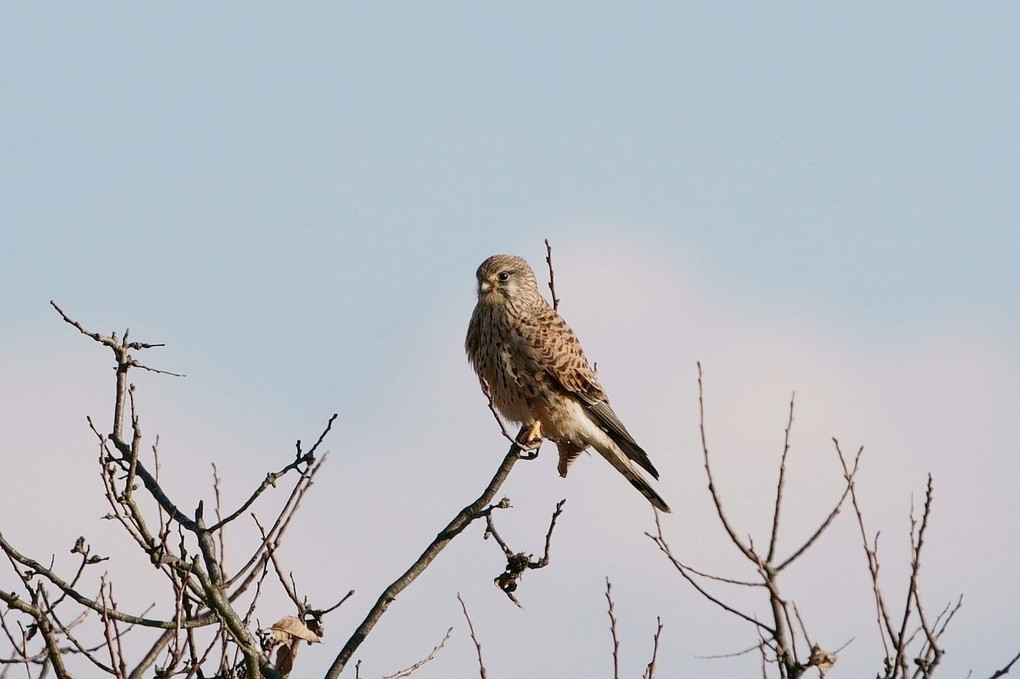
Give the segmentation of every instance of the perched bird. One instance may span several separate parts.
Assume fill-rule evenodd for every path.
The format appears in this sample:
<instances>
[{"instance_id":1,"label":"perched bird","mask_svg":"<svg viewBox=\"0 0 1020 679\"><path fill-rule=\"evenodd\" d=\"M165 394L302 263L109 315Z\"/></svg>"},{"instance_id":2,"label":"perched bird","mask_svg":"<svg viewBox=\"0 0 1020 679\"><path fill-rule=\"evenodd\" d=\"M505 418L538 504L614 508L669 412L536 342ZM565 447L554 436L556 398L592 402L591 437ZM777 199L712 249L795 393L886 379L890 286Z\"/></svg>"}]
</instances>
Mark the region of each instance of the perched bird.
<instances>
[{"instance_id":1,"label":"perched bird","mask_svg":"<svg viewBox=\"0 0 1020 679\"><path fill-rule=\"evenodd\" d=\"M477 270L478 298L469 326L465 346L469 360L496 409L507 419L526 425L519 442L525 448L536 448L543 438L555 442L559 453L558 472L565 477L570 464L588 447L593 447L660 511L670 512L670 508L641 475L638 466L657 479L659 475L645 451L638 445L611 408L607 396L588 363L578 339L556 310L551 307L539 291L534 271L522 257L509 255L495 255L485 260Z\"/></svg>"}]
</instances>

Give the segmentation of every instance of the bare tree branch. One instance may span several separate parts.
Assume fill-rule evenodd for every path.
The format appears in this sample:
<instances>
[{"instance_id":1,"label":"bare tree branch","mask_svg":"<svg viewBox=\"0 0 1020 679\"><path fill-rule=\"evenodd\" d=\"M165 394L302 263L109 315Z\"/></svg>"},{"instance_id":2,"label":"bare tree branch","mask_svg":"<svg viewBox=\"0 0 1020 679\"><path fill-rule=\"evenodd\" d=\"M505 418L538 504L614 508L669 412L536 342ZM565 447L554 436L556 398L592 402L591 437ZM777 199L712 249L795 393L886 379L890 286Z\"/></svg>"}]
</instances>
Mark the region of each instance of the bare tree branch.
<instances>
[{"instance_id":1,"label":"bare tree branch","mask_svg":"<svg viewBox=\"0 0 1020 679\"><path fill-rule=\"evenodd\" d=\"M612 650L613 664L613 679L619 679L619 659L618 655L619 649L619 642L617 634L617 621L615 616L614 605L611 592L611 583L608 577L606 579L606 591L605 595L608 603L608 614L610 621L610 629L613 646Z\"/></svg>"},{"instance_id":2,"label":"bare tree branch","mask_svg":"<svg viewBox=\"0 0 1020 679\"><path fill-rule=\"evenodd\" d=\"M418 669L434 659L438 652L442 650L445 646L450 637L453 628L451 626L447 631L443 639L434 647L430 653L420 660L409 667L399 671L397 673L384 677L384 679L403 679L409 676Z\"/></svg>"},{"instance_id":3,"label":"bare tree branch","mask_svg":"<svg viewBox=\"0 0 1020 679\"><path fill-rule=\"evenodd\" d=\"M660 520L657 512L656 517L657 535L645 534L656 543L660 550L684 578L703 596L711 602L726 611L745 620L770 635L774 634L774 630L752 616L746 614L727 604L707 591L689 574L693 571L685 566L673 555L672 551L663 534ZM738 582L736 584L746 585L749 583ZM757 586L764 586L759 583Z\"/></svg>"},{"instance_id":4,"label":"bare tree branch","mask_svg":"<svg viewBox=\"0 0 1020 679\"><path fill-rule=\"evenodd\" d=\"M300 471L302 466L312 465L315 461L315 452L321 442L330 431L334 422L339 415L335 412L329 419L325 428L312 448L308 453L302 454L300 450L300 441L298 441L298 453L293 461L278 471L269 473L262 482L242 504L238 509L208 529L212 532L217 532L250 508L253 503L270 487L275 487L277 481L291 471L296 470Z\"/></svg>"},{"instance_id":5,"label":"bare tree branch","mask_svg":"<svg viewBox=\"0 0 1020 679\"><path fill-rule=\"evenodd\" d=\"M458 592L457 597L460 604L469 628L470 636L475 646L479 668L480 679L487 679L487 674L483 659L481 644L476 635L472 620L467 610L466 603Z\"/></svg>"},{"instance_id":6,"label":"bare tree branch","mask_svg":"<svg viewBox=\"0 0 1020 679\"><path fill-rule=\"evenodd\" d=\"M556 294L554 276L554 269L552 259L552 248L548 239L545 239L544 242L546 250L546 256L545 260L547 264L549 272L549 279L548 286L550 290L553 310L558 311L560 300Z\"/></svg>"},{"instance_id":7,"label":"bare tree branch","mask_svg":"<svg viewBox=\"0 0 1020 679\"><path fill-rule=\"evenodd\" d=\"M704 464L709 483L709 491L716 509L717 514L732 543L752 562L758 562L758 558L751 550L738 536L728 519L723 506L721 497L718 493L711 469L706 435L705 422L703 379L701 363L698 362L699 426Z\"/></svg>"},{"instance_id":8,"label":"bare tree branch","mask_svg":"<svg viewBox=\"0 0 1020 679\"><path fill-rule=\"evenodd\" d=\"M492 399L490 387L484 379L479 378L481 388L487 400L488 408L499 426L502 436L510 442L512 446L516 446L523 449L522 443L519 439L524 435L526 429L522 428L517 439L510 435L502 419L499 415ZM534 452L537 457L537 448Z\"/></svg>"},{"instance_id":9,"label":"bare tree branch","mask_svg":"<svg viewBox=\"0 0 1020 679\"><path fill-rule=\"evenodd\" d=\"M103 614L103 606L98 602L80 594L51 570L40 563L21 554L8 543L0 532L0 549L11 559L43 576L74 601L98 613ZM147 618L122 613L117 611L107 611L107 615L114 619L125 623L166 629L174 627L174 622ZM217 619L213 614L187 620L183 626L188 627L200 627L215 623ZM0 598L13 607L18 596L0 591Z\"/></svg>"},{"instance_id":10,"label":"bare tree branch","mask_svg":"<svg viewBox=\"0 0 1020 679\"><path fill-rule=\"evenodd\" d=\"M788 420L784 434L784 441L774 506L773 522L768 552L766 559L770 563L774 560L779 533L780 519L786 471L786 462L790 447L790 436L794 414L795 393L791 395Z\"/></svg>"},{"instance_id":11,"label":"bare tree branch","mask_svg":"<svg viewBox=\"0 0 1020 679\"><path fill-rule=\"evenodd\" d=\"M1018 652L1004 667L998 670L991 675L990 675L989 679L998 679L1009 674L1012 668L1020 659L1020 652Z\"/></svg>"},{"instance_id":12,"label":"bare tree branch","mask_svg":"<svg viewBox=\"0 0 1020 679\"><path fill-rule=\"evenodd\" d=\"M219 477L214 468L214 489L217 522L207 528L201 502L193 517L180 510L161 488L158 479L158 437L152 448L156 461L155 474L140 460L142 432L133 386L127 381L130 369L139 368L162 374L177 374L144 366L132 353L162 345L129 340L129 330L119 338L115 332L108 336L88 331L81 323L71 318L55 303L51 303L62 319L84 335L114 351L116 363L112 434L105 435L88 419L99 442L101 475L111 514L146 553L154 566L167 576L173 588L176 605L172 620L158 620L120 613L105 580L97 600L82 595L75 587L85 565L95 562L81 538L73 551L83 556L76 575L68 583L49 568L18 552L0 534L0 547L20 575L22 567L54 584L62 593L55 604L42 611L72 643L78 653L89 654L57 617L55 606L66 599L100 614L111 664L101 669L118 677L128 676L121 640L125 632L121 625L161 628L165 630L130 674L135 678L154 664L164 649L168 649L166 672L178 667L185 649L179 642L183 632L190 658L182 673L194 675L217 642L221 644L220 673L231 673L242 654L247 676L280 676L248 629L270 564L275 550L321 462L314 457L337 415L333 416L309 452L302 453L299 440L295 459L277 472L271 473L235 511L225 516L220 499ZM292 470L299 472L295 487L273 526L263 534L263 542L235 581L228 580L225 568L226 550L222 529L250 508L265 491ZM146 489L145 497L153 499L159 519L159 531L153 534L137 501L136 486ZM200 659L193 630L208 625L217 625L214 637ZM254 594L247 600L243 617L234 606L252 583L256 585ZM40 608L21 605L15 594L4 593L3 602L13 610ZM307 611L314 626L325 612ZM175 548L168 540L176 530L180 544Z\"/></svg>"},{"instance_id":13,"label":"bare tree branch","mask_svg":"<svg viewBox=\"0 0 1020 679\"><path fill-rule=\"evenodd\" d=\"M508 476L514 465L520 458L521 447L514 442L485 489L476 500L462 509L426 548L415 562L399 577L384 590L363 621L351 636L334 660L326 674L324 679L337 679L351 657L371 631L396 597L422 573L452 540L480 516L484 507L490 503ZM526 431L522 427L521 436Z\"/></svg>"},{"instance_id":14,"label":"bare tree branch","mask_svg":"<svg viewBox=\"0 0 1020 679\"><path fill-rule=\"evenodd\" d=\"M507 563L504 571L495 579L495 583L517 607L522 607L514 593L525 570L545 568L549 563L552 534L566 500L558 502L552 515L546 536L543 556L536 560L529 554L514 551L500 535L496 530L492 517L492 510L510 508L509 500L505 498L499 503L483 510L486 522L486 529L485 538L492 536L504 553Z\"/></svg>"},{"instance_id":15,"label":"bare tree branch","mask_svg":"<svg viewBox=\"0 0 1020 679\"><path fill-rule=\"evenodd\" d=\"M151 606L136 616L120 611L112 583L101 577L97 597L84 596L82 582L94 582L89 567L105 561L80 537L71 551L75 556L70 569L59 565L55 556L44 564L17 551L0 533L0 548L21 584L0 589L0 640L11 647L0 660L0 679L23 668L28 677L74 679L68 669L80 665L116 678L221 676L276 679L290 674L299 644L322 637L322 618L353 596L353 589L328 609L314 609L298 588L296 576L284 568L281 543L327 453L318 454L338 415L332 415L307 453L298 439L292 460L270 472L236 506L223 507L219 471L213 466L214 521L206 526L204 501L191 513L180 509L160 484L159 437L154 438L151 461L145 454L139 394L127 378L134 367L164 375L184 376L147 366L138 360L138 352L164 345L129 340L130 331L106 335L88 330L51 301L60 318L83 335L113 351L116 363L112 426L108 430L87 420L99 444L100 479L112 519L140 548L165 582L165 602L174 601L167 620L149 617ZM797 679L812 669L824 677L846 645L830 653L814 640L796 602L783 596L778 577L816 545L850 497L866 556L885 662L876 679L930 679L944 656L941 637L963 603L950 601L931 618L922 600L920 570L933 502L933 480L929 474L921 517L910 511L910 566L905 598L889 599L879 583L878 534L869 537L855 488L863 447L850 464L833 438L843 473L843 493L813 531L783 560L779 538L783 526L796 394L791 394L767 539L742 533L729 517L714 473L708 444L702 365L698 363L699 433L708 488L722 530L755 574L740 580L694 569L673 554L657 514L655 534L646 533L685 581L712 604L752 625L759 642L737 655L760 651L763 676ZM518 605L514 592L523 573L549 564L552 535L565 501L555 505L540 558L513 550L496 530L493 512L510 506L507 500L491 504L518 460L536 456L524 427L516 437L510 436L483 381L482 390L510 448L479 496L459 511L407 569L382 592L360 624L338 650L325 678L337 679L397 596L425 571L452 540L480 518L508 561L496 584ZM298 613L284 618L295 623L286 642L270 634L283 628L257 629L263 594L278 583ZM248 512L261 533L253 549L240 553L238 572L228 572L227 527ZM293 484L282 507L264 527L254 513L255 503L285 478ZM609 577L605 589L611 631L614 679L620 679L619 634ZM733 586L746 588L763 602L756 607L736 606L714 592ZM416 663L384 679L404 679L435 658L451 637L452 627L430 653ZM657 617L651 654L641 679L655 679L663 623ZM481 646L463 597L457 594L475 649L481 679L487 679ZM558 309L551 244L545 241L552 307ZM146 635L136 658L126 656L134 646L125 636ZM1020 659L1020 652L990 679L1006 676ZM360 678L360 661L355 664L355 679Z\"/></svg>"},{"instance_id":16,"label":"bare tree branch","mask_svg":"<svg viewBox=\"0 0 1020 679\"><path fill-rule=\"evenodd\" d=\"M710 495L723 528L730 541L754 568L760 581L753 583L701 572L687 566L674 555L664 537L661 524L657 519L657 535L647 534L680 573L701 595L720 608L752 624L760 637L758 647L766 661L774 663L782 679L795 679L812 667L822 672L835 662L835 656L813 643L795 605L783 596L778 580L780 573L809 550L832 523L852 490L854 475L844 466L845 487L841 496L824 520L790 556L778 563L778 547L790 449L796 395L791 396L772 511L772 520L765 554L758 553L753 537L741 538L728 517L712 471L706 431L704 387L702 365L698 363L698 386L699 426L704 464ZM739 610L708 591L698 579L712 580L729 585L762 587L767 590L771 624L765 624L755 615ZM802 651L811 650L806 660ZM796 617L799 629L794 623Z\"/></svg>"},{"instance_id":17,"label":"bare tree branch","mask_svg":"<svg viewBox=\"0 0 1020 679\"><path fill-rule=\"evenodd\" d=\"M661 618L657 617L657 626L656 631L653 637L653 646L652 657L645 670L642 679L654 679L656 670L657 652L658 654L660 636L663 629Z\"/></svg>"}]
</instances>

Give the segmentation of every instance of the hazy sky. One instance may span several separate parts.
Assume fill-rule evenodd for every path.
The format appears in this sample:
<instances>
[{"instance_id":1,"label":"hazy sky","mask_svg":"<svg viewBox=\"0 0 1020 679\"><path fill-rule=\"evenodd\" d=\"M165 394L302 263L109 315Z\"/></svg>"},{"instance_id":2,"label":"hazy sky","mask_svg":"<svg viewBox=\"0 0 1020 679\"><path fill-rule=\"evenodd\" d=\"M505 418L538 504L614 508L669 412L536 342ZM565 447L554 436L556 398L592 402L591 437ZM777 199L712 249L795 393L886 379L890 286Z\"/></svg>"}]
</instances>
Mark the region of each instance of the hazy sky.
<instances>
[{"instance_id":1,"label":"hazy sky","mask_svg":"<svg viewBox=\"0 0 1020 679\"><path fill-rule=\"evenodd\" d=\"M750 576L720 529L706 494L697 429L696 360L704 364L710 442L733 519L763 543L790 393L798 392L785 548L794 549L840 492L831 439L866 448L861 487L870 530L881 530L887 587L899 602L908 555L907 514L933 473L937 499L922 576L931 612L964 594L964 605L945 637L945 676L986 676L1017 652L1020 390L1020 9L1014 3L930 4L545 3L199 4L2 4L0 21L0 531L40 557L65 551L84 533L123 583L122 605L140 610L155 596L128 583L148 566L107 522L86 415L109 421L113 379L110 356L58 320L50 298L95 331L129 328L138 339L167 343L147 360L188 378L136 375L145 434L160 435L165 481L186 508L209 496L210 461L216 463L234 500L291 457L294 439L314 439L331 413L339 412L327 462L283 553L313 603L326 605L353 587L357 595L327 621L325 644L302 651L303 677L320 674L379 593L484 485L506 449L461 349L479 261L496 252L520 253L540 268L545 237L553 243L561 311L584 341L617 410L663 474L659 488L675 510L663 523L673 545L690 562L734 576ZM517 508L498 517L514 546L538 552L554 502L568 497L549 568L525 575L519 611L492 586L502 555L473 526L394 604L361 651L363 677L383 676L416 661L454 625L450 645L415 677L468 677L478 673L455 593L471 606L491 676L611 677L604 580L614 580L625 674L638 676L647 662L657 614L663 621L660 676L751 677L758 659L701 660L751 646L756 635L692 592L642 534L654 525L644 500L597 457L583 457L562 481L548 452L516 469L505 491ZM847 513L785 581L819 644L832 649L853 638L830 677L859 677L878 670L881 655L856 527Z\"/></svg>"}]
</instances>

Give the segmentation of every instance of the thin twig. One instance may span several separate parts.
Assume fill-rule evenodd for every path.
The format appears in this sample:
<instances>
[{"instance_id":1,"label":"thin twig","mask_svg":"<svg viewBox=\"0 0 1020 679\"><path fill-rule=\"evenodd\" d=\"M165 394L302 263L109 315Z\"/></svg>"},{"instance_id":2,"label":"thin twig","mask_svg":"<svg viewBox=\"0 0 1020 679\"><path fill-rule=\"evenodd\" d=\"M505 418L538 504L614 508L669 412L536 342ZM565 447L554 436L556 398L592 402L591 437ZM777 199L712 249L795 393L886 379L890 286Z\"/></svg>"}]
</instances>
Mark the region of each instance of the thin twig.
<instances>
[{"instance_id":1,"label":"thin twig","mask_svg":"<svg viewBox=\"0 0 1020 679\"><path fill-rule=\"evenodd\" d=\"M279 547L284 533L296 513L305 494L310 487L315 476L328 457L324 455L300 471L298 478L295 482L290 494L278 514L273 524L266 533L267 538L255 548L251 556L226 585L230 588L243 578L244 582L231 594L231 599L235 598L240 594L251 584L255 571L262 567L262 563L266 557L266 550L269 543L273 542Z\"/></svg>"},{"instance_id":2,"label":"thin twig","mask_svg":"<svg viewBox=\"0 0 1020 679\"><path fill-rule=\"evenodd\" d=\"M304 613L304 605L298 595L296 589L293 585L293 575L289 580L285 576L277 555L275 543L268 543L266 549L280 583L287 595L295 605L300 615ZM252 518L261 534L264 543L267 543L267 533L257 518L253 513Z\"/></svg>"},{"instance_id":3,"label":"thin twig","mask_svg":"<svg viewBox=\"0 0 1020 679\"><path fill-rule=\"evenodd\" d=\"M492 512L496 509L510 508L510 503L506 497L497 504L491 505L481 512L486 521L486 529L485 538L492 536L504 553L507 563L503 572L493 581L507 596L516 606L524 608L514 594L525 571L531 569L540 569L546 567L550 561L550 551L552 534L566 500L558 502L550 520L550 525L545 538L545 547L543 556L536 560L529 554L514 551L496 530L492 517Z\"/></svg>"},{"instance_id":4,"label":"thin twig","mask_svg":"<svg viewBox=\"0 0 1020 679\"><path fill-rule=\"evenodd\" d=\"M407 668L401 670L394 674L386 676L382 679L403 679L409 676L418 669L434 659L438 652L442 650L445 646L450 637L453 628L451 626L447 631L443 639L434 647L430 653L420 660Z\"/></svg>"},{"instance_id":5,"label":"thin twig","mask_svg":"<svg viewBox=\"0 0 1020 679\"><path fill-rule=\"evenodd\" d=\"M107 615L107 609L116 609L112 602L112 586L107 583L104 575L100 581L100 588L99 599L103 607L101 615L106 642L106 647L110 656L110 666L114 671L114 675L119 679L126 679L126 666L123 658L119 632L116 627L116 622ZM107 590L109 590L110 604L107 603Z\"/></svg>"},{"instance_id":6,"label":"thin twig","mask_svg":"<svg viewBox=\"0 0 1020 679\"><path fill-rule=\"evenodd\" d=\"M663 626L660 617L657 617L657 626L656 631L653 637L653 649L651 659L647 666L642 679L654 679L656 668L657 655L659 647L659 641Z\"/></svg>"},{"instance_id":7,"label":"thin twig","mask_svg":"<svg viewBox=\"0 0 1020 679\"><path fill-rule=\"evenodd\" d=\"M605 594L608 604L608 614L610 621L610 629L613 645L612 653L613 661L613 679L619 679L619 660L618 656L619 648L619 642L617 634L617 622L614 610L614 603L611 594L611 583L608 577L606 579L606 590Z\"/></svg>"},{"instance_id":8,"label":"thin twig","mask_svg":"<svg viewBox=\"0 0 1020 679\"><path fill-rule=\"evenodd\" d=\"M719 518L732 543L751 561L756 564L760 562L759 558L755 555L749 546L744 544L730 523L724 510L721 497L717 491L710 464L706 434L702 367L699 360L697 364L698 374L699 410L699 428L701 440L704 464L709 483L709 490Z\"/></svg>"},{"instance_id":9,"label":"thin twig","mask_svg":"<svg viewBox=\"0 0 1020 679\"><path fill-rule=\"evenodd\" d=\"M829 527L840 512L843 505L850 492L851 484L853 480L852 477L850 481L844 489L843 493L834 507L812 535L796 550L784 561L775 567L776 573L780 572L795 561L809 549L820 537L825 530Z\"/></svg>"},{"instance_id":10,"label":"thin twig","mask_svg":"<svg viewBox=\"0 0 1020 679\"><path fill-rule=\"evenodd\" d=\"M351 597L355 594L355 590L351 589L348 593L343 596L336 604L325 609L315 609L309 612L321 617L337 609Z\"/></svg>"},{"instance_id":11,"label":"thin twig","mask_svg":"<svg viewBox=\"0 0 1020 679\"><path fill-rule=\"evenodd\" d=\"M695 658L703 660L712 660L733 658L740 657L761 649L762 641L759 642L750 647L742 650L729 653L706 655L694 655Z\"/></svg>"},{"instance_id":12,"label":"thin twig","mask_svg":"<svg viewBox=\"0 0 1020 679\"><path fill-rule=\"evenodd\" d=\"M226 572L226 558L224 529L222 521L223 517L221 486L221 481L216 464L214 461L211 465L213 474L213 483L215 506L216 524L214 532L218 544L219 552L219 561Z\"/></svg>"},{"instance_id":13,"label":"thin twig","mask_svg":"<svg viewBox=\"0 0 1020 679\"><path fill-rule=\"evenodd\" d=\"M109 674L116 674L113 668L103 663L94 655L94 651L104 648L106 644L101 644L92 649L87 648L71 633L71 628L83 621L88 615L87 611L80 614L78 618L67 626L62 623L54 610L56 603L52 604L48 601L48 596L44 587L39 589L40 598L44 605L45 614L57 625L63 635L74 647L77 652L84 656L98 668Z\"/></svg>"},{"instance_id":14,"label":"thin twig","mask_svg":"<svg viewBox=\"0 0 1020 679\"><path fill-rule=\"evenodd\" d=\"M911 575L909 595L913 597L921 627L925 635L926 647L921 662L915 661L924 677L928 677L940 662L944 653L943 649L938 646L938 634L928 622L921 599L919 577L921 561L921 554L931 512L934 492L932 475L928 474L926 497L920 527L915 541L912 534L912 552Z\"/></svg>"},{"instance_id":15,"label":"thin twig","mask_svg":"<svg viewBox=\"0 0 1020 679\"><path fill-rule=\"evenodd\" d=\"M512 445L520 447L520 442L510 435L502 419L499 415L496 409L491 395L491 391L487 381L483 378L479 378L482 390L487 400L488 407L500 429L502 436L508 440ZM519 437L526 431L523 428Z\"/></svg>"},{"instance_id":16,"label":"thin twig","mask_svg":"<svg viewBox=\"0 0 1020 679\"><path fill-rule=\"evenodd\" d=\"M80 594L50 569L38 562L21 554L8 543L0 532L0 549L13 560L43 576L76 602L100 614L104 612L102 604ZM107 610L106 614L111 618L125 623L166 629L175 627L175 622L146 618L127 614L113 610ZM217 622L216 615L205 615L185 621L184 627L201 627ZM1 599L5 592L0 592Z\"/></svg>"},{"instance_id":17,"label":"thin twig","mask_svg":"<svg viewBox=\"0 0 1020 679\"><path fill-rule=\"evenodd\" d=\"M422 573L452 540L477 519L481 510L489 504L509 475L514 465L520 458L521 448L515 443L510 448L485 489L476 500L462 509L425 549L415 562L383 591L363 621L351 636L336 657L325 675L325 679L337 679L357 649L363 642L396 597Z\"/></svg>"},{"instance_id":18,"label":"thin twig","mask_svg":"<svg viewBox=\"0 0 1020 679\"><path fill-rule=\"evenodd\" d=\"M270 487L275 487L276 482L292 470L300 470L303 465L312 465L315 461L314 453L319 443L329 432L338 415L334 413L329 419L324 430L320 435L319 440L307 454L299 455L290 463L278 471L267 474L262 483L258 486L238 509L209 528L210 531L219 531L222 527L231 522L243 513Z\"/></svg>"},{"instance_id":19,"label":"thin twig","mask_svg":"<svg viewBox=\"0 0 1020 679\"><path fill-rule=\"evenodd\" d=\"M744 587L761 588L766 587L765 583L740 580L723 576L715 575L693 567L677 559L676 566L686 571L703 578L727 584ZM652 542L657 542L656 536L646 531L645 535L654 541Z\"/></svg>"},{"instance_id":20,"label":"thin twig","mask_svg":"<svg viewBox=\"0 0 1020 679\"><path fill-rule=\"evenodd\" d=\"M989 679L998 679L1009 674L1014 664L1020 661L1020 652L1018 652L1005 666L990 675Z\"/></svg>"},{"instance_id":21,"label":"thin twig","mask_svg":"<svg viewBox=\"0 0 1020 679\"><path fill-rule=\"evenodd\" d=\"M480 679L487 679L487 674L483 659L481 644L476 635L472 620L467 610L466 603L458 592L457 597L460 604L468 625L470 636L475 646L479 667Z\"/></svg>"},{"instance_id":22,"label":"thin twig","mask_svg":"<svg viewBox=\"0 0 1020 679\"><path fill-rule=\"evenodd\" d=\"M549 240L545 239L544 241L546 250L546 261L549 272L549 280L548 284L552 299L552 306L554 311L558 311L560 300L556 294L554 278L554 269L552 259L552 249Z\"/></svg>"},{"instance_id":23,"label":"thin twig","mask_svg":"<svg viewBox=\"0 0 1020 679\"><path fill-rule=\"evenodd\" d=\"M876 618L887 661L891 662L891 650L888 645L891 640L895 644L895 636L891 619L888 614L881 588L879 578L879 563L877 554L878 546L878 533L875 537L873 545L869 545L868 539L863 517L856 493L856 485L853 480L857 473L864 448L860 447L857 452L851 468L842 452L838 439L832 438L835 449L844 471L844 477L847 481L850 489L851 503L854 509L872 582L872 591L875 604Z\"/></svg>"},{"instance_id":24,"label":"thin twig","mask_svg":"<svg viewBox=\"0 0 1020 679\"><path fill-rule=\"evenodd\" d=\"M765 561L772 563L774 558L778 539L780 518L786 472L786 462L790 447L790 436L794 415L795 391L790 398L788 421L784 433L784 443L781 458L774 510L773 522L768 553Z\"/></svg>"},{"instance_id":25,"label":"thin twig","mask_svg":"<svg viewBox=\"0 0 1020 679\"><path fill-rule=\"evenodd\" d=\"M711 594L706 590L693 578L688 574L687 569L673 554L663 534L658 514L656 512L656 521L657 535L653 536L646 533L656 544L660 550L670 561L681 575L704 597L724 610L745 620L770 635L774 635L775 631L755 618L740 611L727 604Z\"/></svg>"}]
</instances>

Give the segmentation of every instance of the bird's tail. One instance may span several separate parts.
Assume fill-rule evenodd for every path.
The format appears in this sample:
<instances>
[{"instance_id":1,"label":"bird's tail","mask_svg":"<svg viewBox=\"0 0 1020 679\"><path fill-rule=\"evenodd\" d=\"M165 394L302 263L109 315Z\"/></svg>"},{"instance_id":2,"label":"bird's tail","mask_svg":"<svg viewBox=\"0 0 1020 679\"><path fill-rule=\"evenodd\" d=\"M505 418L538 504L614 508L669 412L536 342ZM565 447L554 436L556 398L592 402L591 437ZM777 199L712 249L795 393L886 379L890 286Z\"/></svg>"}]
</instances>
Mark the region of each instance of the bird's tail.
<instances>
[{"instance_id":1,"label":"bird's tail","mask_svg":"<svg viewBox=\"0 0 1020 679\"><path fill-rule=\"evenodd\" d=\"M649 484L643 477L635 465L614 442L609 446L594 446L607 461L618 471L657 509L666 513L670 513L671 509L662 498Z\"/></svg>"}]
</instances>

